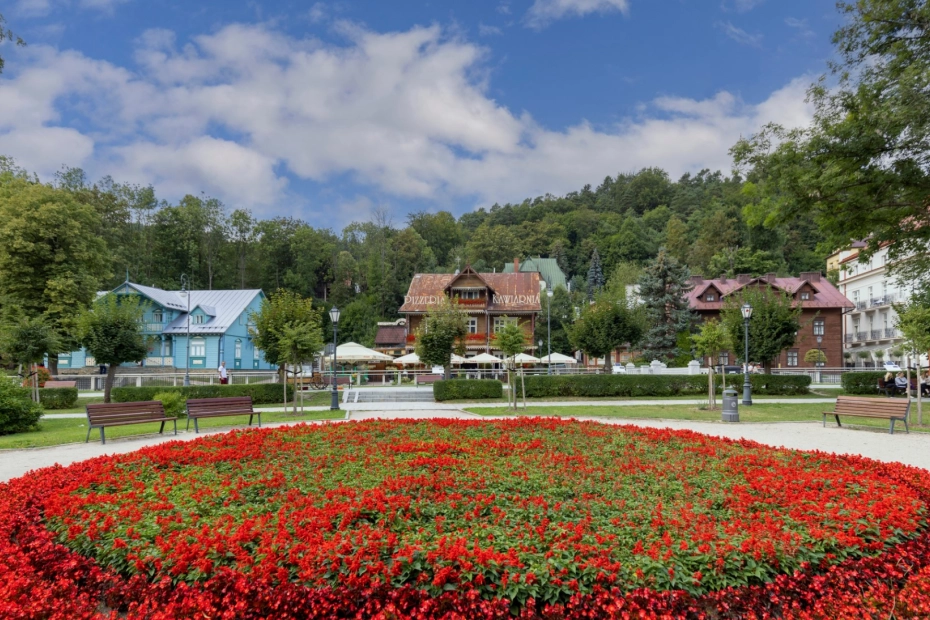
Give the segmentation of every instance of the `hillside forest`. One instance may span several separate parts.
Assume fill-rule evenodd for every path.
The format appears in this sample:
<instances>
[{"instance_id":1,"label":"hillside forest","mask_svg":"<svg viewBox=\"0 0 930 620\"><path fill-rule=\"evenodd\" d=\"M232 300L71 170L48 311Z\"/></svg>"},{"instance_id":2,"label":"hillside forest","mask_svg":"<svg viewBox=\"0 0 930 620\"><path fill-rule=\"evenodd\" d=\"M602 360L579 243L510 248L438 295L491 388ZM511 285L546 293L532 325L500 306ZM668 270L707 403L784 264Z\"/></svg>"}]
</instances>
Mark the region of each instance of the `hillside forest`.
<instances>
[{"instance_id":1,"label":"hillside forest","mask_svg":"<svg viewBox=\"0 0 930 620\"><path fill-rule=\"evenodd\" d=\"M611 177L562 196L545 195L456 215L446 211L405 213L383 209L373 211L367 221L353 222L340 231L313 227L300 219L285 217L259 218L249 211L206 196L187 195L175 204L157 197L153 188L121 183L109 177L90 183L81 169L64 169L46 184L8 158L0 158L0 234L9 244L34 231L14 224L14 213L32 200L68 206L68 235L93 237L83 250L87 266L72 265L68 277L104 291L125 281L178 290L180 274L186 274L196 289L259 288L270 294L285 288L327 306L337 304L343 311L340 340L372 345L378 321L395 319L412 276L418 272L452 272L469 264L478 271L500 270L513 259L536 256L556 258L577 293L584 295L594 250L599 254L602 269L608 280L618 269L630 271L654 258L662 245L693 272L708 275L775 272L786 274L823 269L825 255L816 223L802 218L776 227L749 226L743 214L747 201L742 178L706 170L674 179L657 167ZM28 224L48 231L60 226L61 209L35 209ZM102 251L103 261L92 260Z\"/></svg>"}]
</instances>

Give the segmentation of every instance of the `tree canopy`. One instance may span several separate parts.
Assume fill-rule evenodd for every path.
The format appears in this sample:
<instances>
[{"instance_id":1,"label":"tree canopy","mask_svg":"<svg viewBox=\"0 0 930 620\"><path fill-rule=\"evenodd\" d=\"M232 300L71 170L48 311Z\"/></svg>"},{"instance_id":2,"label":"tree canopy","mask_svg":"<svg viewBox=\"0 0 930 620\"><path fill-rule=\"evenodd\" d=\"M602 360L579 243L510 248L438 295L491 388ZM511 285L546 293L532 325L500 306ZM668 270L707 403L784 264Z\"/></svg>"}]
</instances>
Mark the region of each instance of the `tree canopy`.
<instances>
[{"instance_id":1,"label":"tree canopy","mask_svg":"<svg viewBox=\"0 0 930 620\"><path fill-rule=\"evenodd\" d=\"M118 296L111 293L96 300L90 308L82 312L77 318L77 333L80 343L95 360L97 364L108 364L108 371L105 382L104 402L110 402L110 394L116 369L120 364L143 361L148 351L148 344L141 330L140 322L146 308L139 296L131 295Z\"/></svg>"},{"instance_id":2,"label":"tree canopy","mask_svg":"<svg viewBox=\"0 0 930 620\"><path fill-rule=\"evenodd\" d=\"M416 338L415 351L423 364L435 366L443 366L447 378L450 371L452 354L456 348L462 346L467 333L467 314L459 306L456 300L445 296L441 296L438 304L429 307L427 311L415 333Z\"/></svg>"},{"instance_id":3,"label":"tree canopy","mask_svg":"<svg viewBox=\"0 0 930 620\"><path fill-rule=\"evenodd\" d=\"M721 320L736 354L740 358L745 357L745 335L744 320L741 310L742 304L749 303L753 309L749 325L749 359L743 362L761 362L767 372L771 369L772 362L786 349L795 343L800 325L799 317L802 311L800 305L792 308L792 298L785 293L768 287L751 287L728 297L721 312Z\"/></svg>"}]
</instances>

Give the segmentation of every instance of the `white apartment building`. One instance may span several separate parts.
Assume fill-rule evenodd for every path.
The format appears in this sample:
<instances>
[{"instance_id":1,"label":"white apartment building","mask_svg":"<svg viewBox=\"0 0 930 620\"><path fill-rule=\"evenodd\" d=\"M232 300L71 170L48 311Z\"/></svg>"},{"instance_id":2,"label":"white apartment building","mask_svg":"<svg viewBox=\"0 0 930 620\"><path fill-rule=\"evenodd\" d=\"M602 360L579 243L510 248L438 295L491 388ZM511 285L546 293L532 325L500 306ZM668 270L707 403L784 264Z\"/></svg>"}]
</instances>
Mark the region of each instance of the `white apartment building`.
<instances>
[{"instance_id":1,"label":"white apartment building","mask_svg":"<svg viewBox=\"0 0 930 620\"><path fill-rule=\"evenodd\" d=\"M899 351L902 340L896 325L898 316L891 304L907 301L913 291L912 287L901 288L887 273L887 248L883 247L870 258L860 260L859 253L865 244L857 241L851 248L839 252L828 259L828 269L836 265L839 272L838 289L856 306L844 315L844 351L851 353L851 357L844 361L860 366L881 365L881 361L902 361ZM884 355L875 355L879 350Z\"/></svg>"}]
</instances>

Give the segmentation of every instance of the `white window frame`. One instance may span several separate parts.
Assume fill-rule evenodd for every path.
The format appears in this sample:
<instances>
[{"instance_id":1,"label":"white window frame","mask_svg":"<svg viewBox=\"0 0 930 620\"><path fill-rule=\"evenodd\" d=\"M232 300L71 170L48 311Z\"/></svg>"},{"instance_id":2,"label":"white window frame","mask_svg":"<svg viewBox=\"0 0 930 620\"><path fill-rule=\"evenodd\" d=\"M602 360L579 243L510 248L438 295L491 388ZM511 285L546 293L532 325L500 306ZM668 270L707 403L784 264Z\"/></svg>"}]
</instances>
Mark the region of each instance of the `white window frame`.
<instances>
[{"instance_id":1,"label":"white window frame","mask_svg":"<svg viewBox=\"0 0 930 620\"><path fill-rule=\"evenodd\" d=\"M467 319L468 325L467 329L469 334L478 334L478 319L475 317L471 317Z\"/></svg>"},{"instance_id":2,"label":"white window frame","mask_svg":"<svg viewBox=\"0 0 930 620\"><path fill-rule=\"evenodd\" d=\"M191 339L190 346L190 355L192 358L199 357L206 357L206 340L200 337L196 337Z\"/></svg>"},{"instance_id":3,"label":"white window frame","mask_svg":"<svg viewBox=\"0 0 930 620\"><path fill-rule=\"evenodd\" d=\"M242 339L236 339L234 346L234 359L241 359L242 355Z\"/></svg>"},{"instance_id":4,"label":"white window frame","mask_svg":"<svg viewBox=\"0 0 930 620\"><path fill-rule=\"evenodd\" d=\"M705 301L708 302L715 302L716 300L716 295L712 293L705 295Z\"/></svg>"},{"instance_id":5,"label":"white window frame","mask_svg":"<svg viewBox=\"0 0 930 620\"><path fill-rule=\"evenodd\" d=\"M192 315L192 324L198 324L196 325L204 324L205 315L201 314L195 314L197 315Z\"/></svg>"},{"instance_id":6,"label":"white window frame","mask_svg":"<svg viewBox=\"0 0 930 620\"><path fill-rule=\"evenodd\" d=\"M800 294L800 300L805 301L810 299L810 293L807 291L802 291Z\"/></svg>"},{"instance_id":7,"label":"white window frame","mask_svg":"<svg viewBox=\"0 0 930 620\"><path fill-rule=\"evenodd\" d=\"M459 295L460 299L480 299L480 292L473 290L467 290L465 291L461 291Z\"/></svg>"},{"instance_id":8,"label":"white window frame","mask_svg":"<svg viewBox=\"0 0 930 620\"><path fill-rule=\"evenodd\" d=\"M718 365L725 366L729 365L729 352L721 352L718 356Z\"/></svg>"},{"instance_id":9,"label":"white window frame","mask_svg":"<svg viewBox=\"0 0 930 620\"><path fill-rule=\"evenodd\" d=\"M164 318L163 314L161 310L157 310L153 312L153 323L159 324L164 322Z\"/></svg>"},{"instance_id":10,"label":"white window frame","mask_svg":"<svg viewBox=\"0 0 930 620\"><path fill-rule=\"evenodd\" d=\"M797 367L799 354L797 349L787 351L786 363L788 367Z\"/></svg>"},{"instance_id":11,"label":"white window frame","mask_svg":"<svg viewBox=\"0 0 930 620\"><path fill-rule=\"evenodd\" d=\"M816 336L824 336L825 319L815 319L813 323L813 334Z\"/></svg>"},{"instance_id":12,"label":"white window frame","mask_svg":"<svg viewBox=\"0 0 930 620\"><path fill-rule=\"evenodd\" d=\"M514 317L494 317L494 333L498 333L503 326L509 323L515 324L519 325L518 319Z\"/></svg>"}]
</instances>

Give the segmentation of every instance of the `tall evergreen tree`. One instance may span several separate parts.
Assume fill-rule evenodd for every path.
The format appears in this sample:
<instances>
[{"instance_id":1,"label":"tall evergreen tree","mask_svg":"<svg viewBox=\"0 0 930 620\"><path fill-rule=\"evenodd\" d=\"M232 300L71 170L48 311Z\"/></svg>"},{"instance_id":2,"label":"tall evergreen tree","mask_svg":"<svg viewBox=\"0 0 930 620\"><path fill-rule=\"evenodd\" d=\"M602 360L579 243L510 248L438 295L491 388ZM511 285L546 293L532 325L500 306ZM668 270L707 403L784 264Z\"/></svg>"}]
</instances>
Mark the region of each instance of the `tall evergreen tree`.
<instances>
[{"instance_id":1,"label":"tall evergreen tree","mask_svg":"<svg viewBox=\"0 0 930 620\"><path fill-rule=\"evenodd\" d=\"M592 254L591 262L587 277L587 285L589 301L593 301L595 294L603 288L605 284L605 279L598 251L595 248Z\"/></svg>"},{"instance_id":2,"label":"tall evergreen tree","mask_svg":"<svg viewBox=\"0 0 930 620\"><path fill-rule=\"evenodd\" d=\"M670 255L663 246L656 258L647 265L639 281L639 295L645 310L648 328L642 340L643 356L648 360L657 360L666 362L686 352L681 350L678 345L678 334L689 329L695 317L689 307L686 295L692 286L689 280L690 275L689 270Z\"/></svg>"}]
</instances>

